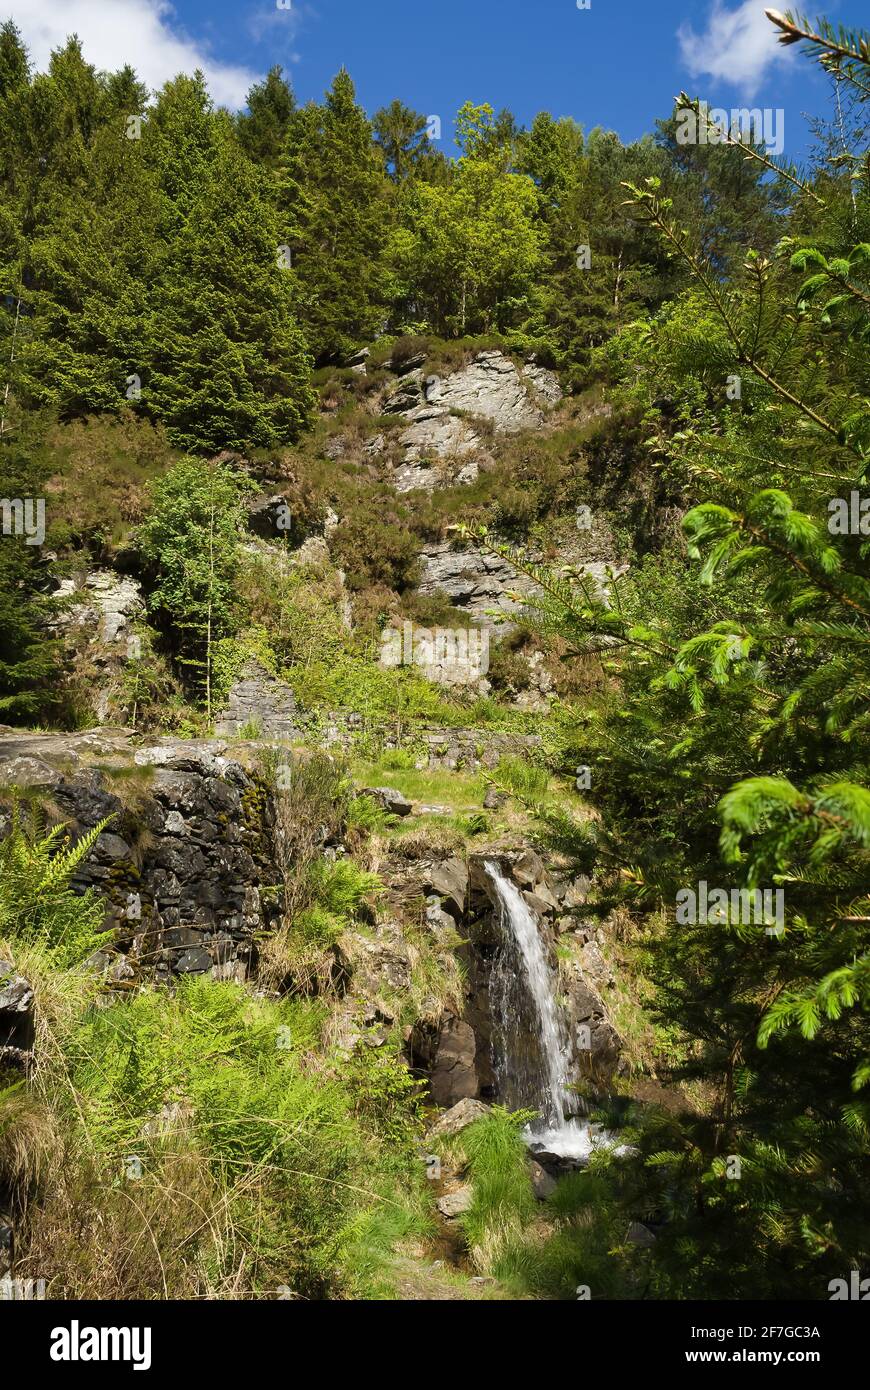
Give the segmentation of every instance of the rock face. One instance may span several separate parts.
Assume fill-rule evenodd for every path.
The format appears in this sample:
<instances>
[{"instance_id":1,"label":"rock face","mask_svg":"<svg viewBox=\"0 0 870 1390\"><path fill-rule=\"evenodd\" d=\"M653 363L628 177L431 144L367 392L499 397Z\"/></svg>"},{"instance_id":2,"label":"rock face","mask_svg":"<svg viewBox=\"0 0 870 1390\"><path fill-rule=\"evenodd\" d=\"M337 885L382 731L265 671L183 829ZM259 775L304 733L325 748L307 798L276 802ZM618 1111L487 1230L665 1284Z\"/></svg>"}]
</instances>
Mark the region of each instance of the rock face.
<instances>
[{"instance_id":1,"label":"rock face","mask_svg":"<svg viewBox=\"0 0 870 1390\"><path fill-rule=\"evenodd\" d=\"M449 598L453 606L468 613L477 625L495 627L497 636L510 630L511 622L533 598L538 589L534 581L516 571L507 559L472 545L457 549L451 541L430 542L421 551L421 576L417 589L424 595L443 594ZM614 541L606 527L599 523L588 533L580 530L558 538L560 565L590 578L601 596L606 596L613 576L624 573L627 567L616 558ZM532 561L544 561L544 553L532 551L527 556Z\"/></svg>"},{"instance_id":2,"label":"rock face","mask_svg":"<svg viewBox=\"0 0 870 1390\"><path fill-rule=\"evenodd\" d=\"M268 541L280 540L291 530L292 510L287 498L282 494L276 494L266 497L258 497L248 507L248 526L253 533Z\"/></svg>"},{"instance_id":3,"label":"rock face","mask_svg":"<svg viewBox=\"0 0 870 1390\"><path fill-rule=\"evenodd\" d=\"M450 1192L443 1195L437 1199L437 1207L441 1214L448 1219L454 1219L468 1211L473 1203L473 1188L467 1184L461 1186Z\"/></svg>"},{"instance_id":4,"label":"rock face","mask_svg":"<svg viewBox=\"0 0 870 1390\"><path fill-rule=\"evenodd\" d=\"M127 639L134 621L145 611L139 584L134 579L106 570L99 570L86 574L83 589L78 589L74 580L62 580L54 596L60 599L71 599L79 595L82 601L73 603L57 618L58 626L65 628L89 628L91 641L111 645Z\"/></svg>"},{"instance_id":5,"label":"rock face","mask_svg":"<svg viewBox=\"0 0 870 1390\"><path fill-rule=\"evenodd\" d=\"M475 1063L476 1055L476 1039L474 1031L469 1023L454 1016L447 1016L442 1023L439 1034L437 1048L429 1075L430 1090L433 1102L440 1106L452 1106L462 1100L475 1098L479 1091L479 1080Z\"/></svg>"},{"instance_id":6,"label":"rock face","mask_svg":"<svg viewBox=\"0 0 870 1390\"><path fill-rule=\"evenodd\" d=\"M471 547L457 549L449 541L429 544L421 553L422 569L418 590L422 595L445 594L455 607L466 610L477 624L492 627L498 618L508 619L522 612L523 602L511 597L511 593L523 594L532 590L530 582L518 575L509 562L496 555Z\"/></svg>"},{"instance_id":7,"label":"rock face","mask_svg":"<svg viewBox=\"0 0 870 1390\"><path fill-rule=\"evenodd\" d=\"M488 457L474 420L487 421L496 435L506 435L541 427L544 417L541 407L554 405L562 397L556 375L533 363L519 371L508 357L498 351L480 352L468 366L443 377L424 374L419 365L405 373L382 407L385 414L402 414L409 423L398 439L405 453L393 479L399 492L432 488L443 482L466 484L476 479L480 461Z\"/></svg>"},{"instance_id":8,"label":"rock face","mask_svg":"<svg viewBox=\"0 0 870 1390\"><path fill-rule=\"evenodd\" d=\"M230 689L225 709L214 726L218 737L239 737L244 729L255 730L257 736L292 739L300 734L296 700L290 687L264 670L258 663L250 661Z\"/></svg>"},{"instance_id":9,"label":"rock face","mask_svg":"<svg viewBox=\"0 0 870 1390\"><path fill-rule=\"evenodd\" d=\"M122 684L122 674L128 658L140 656L133 628L145 609L139 584L133 579L108 570L98 570L87 573L81 586L73 579L62 580L52 596L65 601L53 622L55 630L64 639L66 671L76 674L82 695L89 698L95 719L105 723L109 718L113 700Z\"/></svg>"},{"instance_id":10,"label":"rock face","mask_svg":"<svg viewBox=\"0 0 870 1390\"><path fill-rule=\"evenodd\" d=\"M255 956L255 935L273 926L278 902L260 889L280 881L270 853L271 812L259 782L240 763L225 756L227 746L216 741L179 743L164 739L135 751L124 734L108 737L52 735L36 741L42 767L54 768L54 782L40 784L76 831L86 830L108 815L113 818L73 877L76 887L95 886L107 900L106 926L117 929L91 963L116 985L141 979L168 980L178 974L209 973L216 979L244 978ZM94 752L95 743L113 766L141 769L133 807L110 790L110 773L90 766L68 767ZM6 767L20 765L17 745L29 746L27 735L0 737L0 783Z\"/></svg>"},{"instance_id":11,"label":"rock face","mask_svg":"<svg viewBox=\"0 0 870 1390\"><path fill-rule=\"evenodd\" d=\"M430 385L429 398L445 409L458 411L490 421L497 433L512 433L539 427L543 421L542 411L530 398L523 380L513 362L499 351L480 352L469 366L447 377L434 388Z\"/></svg>"},{"instance_id":12,"label":"rock face","mask_svg":"<svg viewBox=\"0 0 870 1390\"><path fill-rule=\"evenodd\" d=\"M472 686L481 694L488 693L491 688L485 677L489 668L490 638L489 628L468 627L427 629L406 621L400 630L398 626L387 627L382 633L379 659L382 666L393 668L413 664L422 676L436 684L448 686Z\"/></svg>"}]
</instances>

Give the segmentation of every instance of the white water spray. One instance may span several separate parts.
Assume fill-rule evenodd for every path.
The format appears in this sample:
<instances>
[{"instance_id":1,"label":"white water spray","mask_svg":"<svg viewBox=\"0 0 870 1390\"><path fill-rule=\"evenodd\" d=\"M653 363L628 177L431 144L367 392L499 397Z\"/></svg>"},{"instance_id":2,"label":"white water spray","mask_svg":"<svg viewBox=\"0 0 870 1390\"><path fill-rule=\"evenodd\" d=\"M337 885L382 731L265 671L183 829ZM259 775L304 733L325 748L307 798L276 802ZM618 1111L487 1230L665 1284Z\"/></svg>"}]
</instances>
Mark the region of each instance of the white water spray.
<instances>
[{"instance_id":1,"label":"white water spray","mask_svg":"<svg viewBox=\"0 0 870 1390\"><path fill-rule=\"evenodd\" d=\"M491 1007L498 1034L495 1062L500 1097L511 1108L535 1108L541 1117L527 1130L528 1141L541 1143L549 1151L576 1158L588 1156L597 1141L588 1122L571 1115L577 1100L569 1088L573 1072L570 1044L556 1002L555 983L536 919L517 886L503 874L496 861L486 860L484 865L500 905L504 947L493 970L490 986Z\"/></svg>"}]
</instances>

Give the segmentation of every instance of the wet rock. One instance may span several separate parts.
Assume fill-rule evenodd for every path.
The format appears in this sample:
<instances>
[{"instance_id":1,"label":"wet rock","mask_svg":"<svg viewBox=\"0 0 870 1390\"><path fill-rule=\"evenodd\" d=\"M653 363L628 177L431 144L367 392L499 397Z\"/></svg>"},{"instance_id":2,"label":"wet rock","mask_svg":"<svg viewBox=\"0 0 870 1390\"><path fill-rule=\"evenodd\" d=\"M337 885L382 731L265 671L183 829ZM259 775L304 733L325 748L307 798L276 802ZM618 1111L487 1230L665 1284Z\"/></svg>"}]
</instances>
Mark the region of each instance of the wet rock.
<instances>
[{"instance_id":1,"label":"wet rock","mask_svg":"<svg viewBox=\"0 0 870 1390\"><path fill-rule=\"evenodd\" d=\"M434 1061L430 1074L430 1089L433 1101L436 1105L444 1107L454 1106L459 1100L476 1098L479 1086L475 1062L477 1044L475 1034L471 1026L463 1020L452 1015L447 1015L442 1019Z\"/></svg>"},{"instance_id":2,"label":"wet rock","mask_svg":"<svg viewBox=\"0 0 870 1390\"><path fill-rule=\"evenodd\" d=\"M518 885L525 888L534 889L542 880L544 873L543 863L539 855L533 850L529 848L522 851L512 862L510 868L511 876Z\"/></svg>"},{"instance_id":3,"label":"wet rock","mask_svg":"<svg viewBox=\"0 0 870 1390\"><path fill-rule=\"evenodd\" d=\"M542 1201L548 1199L556 1189L557 1183L555 1178L535 1159L529 1158L527 1162L527 1166L535 1196Z\"/></svg>"}]
</instances>

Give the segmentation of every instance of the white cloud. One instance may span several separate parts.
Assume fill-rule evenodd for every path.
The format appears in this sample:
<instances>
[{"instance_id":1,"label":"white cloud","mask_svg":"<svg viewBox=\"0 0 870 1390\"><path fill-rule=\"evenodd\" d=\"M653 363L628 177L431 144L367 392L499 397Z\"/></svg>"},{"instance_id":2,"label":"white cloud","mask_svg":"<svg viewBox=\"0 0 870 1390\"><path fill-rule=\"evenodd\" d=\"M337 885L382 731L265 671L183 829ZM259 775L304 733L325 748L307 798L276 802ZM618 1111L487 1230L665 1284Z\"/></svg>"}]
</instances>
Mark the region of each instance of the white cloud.
<instances>
[{"instance_id":1,"label":"white cloud","mask_svg":"<svg viewBox=\"0 0 870 1390\"><path fill-rule=\"evenodd\" d=\"M197 67L204 72L212 96L217 103L235 109L244 106L246 93L259 74L245 67L223 62L211 55L207 46L186 34L177 23L172 5L164 0L3 0L0 9L3 18L11 18L18 26L36 69L46 70L52 49L62 46L73 32L81 39L85 59L100 70L113 71L128 63L134 67L139 78L153 90L181 72L192 73Z\"/></svg>"},{"instance_id":2,"label":"white cloud","mask_svg":"<svg viewBox=\"0 0 870 1390\"><path fill-rule=\"evenodd\" d=\"M677 31L681 55L693 77L704 75L730 83L750 97L757 91L770 66L776 63L790 61L792 54L777 43L777 31L766 17L764 0L745 0L735 9L729 9L719 0L715 1L706 30L699 35L686 23Z\"/></svg>"}]
</instances>

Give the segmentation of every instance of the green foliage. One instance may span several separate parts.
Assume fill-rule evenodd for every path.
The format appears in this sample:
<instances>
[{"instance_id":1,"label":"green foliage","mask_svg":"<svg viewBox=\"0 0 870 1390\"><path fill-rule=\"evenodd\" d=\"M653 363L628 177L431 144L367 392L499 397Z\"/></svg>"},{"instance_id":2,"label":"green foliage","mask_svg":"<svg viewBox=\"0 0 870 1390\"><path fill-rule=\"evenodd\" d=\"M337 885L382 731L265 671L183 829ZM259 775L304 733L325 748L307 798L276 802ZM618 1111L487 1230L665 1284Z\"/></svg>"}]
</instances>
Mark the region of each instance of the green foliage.
<instances>
[{"instance_id":1,"label":"green foliage","mask_svg":"<svg viewBox=\"0 0 870 1390\"><path fill-rule=\"evenodd\" d=\"M722 236L679 215L657 176L627 186L631 207L693 283L692 291L651 320L629 326L602 356L626 383L626 399L643 407L648 447L691 503L682 521L689 563L674 552L610 583L604 596L573 575L516 562L542 585L538 622L563 638L575 658L596 655L620 693L587 713L578 741L592 770L589 797L601 817L595 838L607 900L649 915L642 950L652 982L655 1024L683 1037L668 1072L672 1083L700 1087L701 1109L643 1116L637 1132L638 1157L605 1174L605 1205L627 1222L645 1207L661 1224L647 1275L658 1297L781 1297L783 1274L795 1295L822 1299L836 1270L866 1263L867 1083L870 1078L870 1019L867 1012L867 852L870 810L864 742L868 699L866 539L830 524L829 498L849 498L856 471L866 472L867 323L861 248L870 228L865 174L832 189L797 181L802 249L787 237L775 255L765 256L764 218L752 228L762 244L728 277L723 237L734 209L713 201ZM782 893L784 930L769 934L762 920L687 921L675 915L676 894L701 885ZM718 178L730 165L715 156L708 172ZM856 216L847 233L836 203ZM728 1155L740 1161L737 1179L728 1170Z\"/></svg>"},{"instance_id":2,"label":"green foliage","mask_svg":"<svg viewBox=\"0 0 870 1390\"><path fill-rule=\"evenodd\" d=\"M536 1205L527 1166L527 1149L520 1130L530 1117L528 1112L511 1113L497 1106L491 1113L462 1132L460 1141L473 1191L471 1207L461 1218L464 1234L479 1263L488 1267L510 1239L514 1238L530 1220Z\"/></svg>"},{"instance_id":3,"label":"green foliage","mask_svg":"<svg viewBox=\"0 0 870 1390\"><path fill-rule=\"evenodd\" d=\"M11 825L0 845L0 937L38 947L53 967L59 969L78 964L99 946L106 907L93 889L76 894L70 881L108 823L108 817L72 842L61 824L45 831L41 816L23 809L16 799L12 807Z\"/></svg>"},{"instance_id":4,"label":"green foliage","mask_svg":"<svg viewBox=\"0 0 870 1390\"><path fill-rule=\"evenodd\" d=\"M459 127L466 130L466 152L454 168L450 180L442 184L418 181L402 200L392 248L399 300L423 306L427 321L443 336L462 336L475 332L504 331L528 311L528 289L543 263L543 235L537 220L538 196L530 178L505 172L497 154L489 152L481 130L492 110L488 107L474 108L468 103L459 114Z\"/></svg>"},{"instance_id":5,"label":"green foliage","mask_svg":"<svg viewBox=\"0 0 870 1390\"><path fill-rule=\"evenodd\" d=\"M16 313L1 316L0 349L15 404L52 407L67 418L93 411L117 412L128 403L165 423L171 440L194 453L257 444L271 447L295 438L311 412L310 359L295 320L293 275L279 264L280 229L269 176L242 148L230 117L211 108L201 76L170 81L145 114L146 91L129 68L106 76L84 62L77 38L53 54L47 74L30 74L16 30L4 30L14 80L2 106L4 212L0 229L0 285ZM256 157L266 160L277 135L263 108L278 106L273 79L263 101L253 92L260 130L242 126Z\"/></svg>"},{"instance_id":6,"label":"green foliage","mask_svg":"<svg viewBox=\"0 0 870 1390\"><path fill-rule=\"evenodd\" d=\"M386 289L383 255L387 213L387 184L379 158L373 148L371 126L355 99L354 83L344 69L336 77L322 106L311 103L295 112L290 123L286 162L279 199L299 288L299 312L311 348L317 361L334 360L376 335Z\"/></svg>"},{"instance_id":7,"label":"green foliage","mask_svg":"<svg viewBox=\"0 0 870 1390\"><path fill-rule=\"evenodd\" d=\"M31 544L25 535L17 534L11 513L12 530L7 534L0 534L0 713L7 719L31 720L54 703L56 696L50 687L58 668L58 649L47 627L53 605L40 591L38 567L40 544ZM51 521L44 494L44 477L19 442L0 440L0 502L4 503L3 530L6 522L5 505L14 500L24 504L28 498L31 507L46 506L46 525ZM38 523L38 513L33 509L29 517L25 510L23 520Z\"/></svg>"},{"instance_id":8,"label":"green foliage","mask_svg":"<svg viewBox=\"0 0 870 1390\"><path fill-rule=\"evenodd\" d=\"M362 1294L369 1267L354 1268L354 1240L367 1214L391 1207L402 1230L419 1230L423 1222L410 1173L418 1169L411 1144L417 1128L410 1085L402 1085L399 1072L369 1054L350 1063L352 1075L311 1061L323 1015L316 1004L257 1001L237 986L194 980L181 983L175 995L149 991L80 1019L65 1042L65 1061L79 1104L62 1108L72 1129L82 1125L107 1188L97 1199L105 1221L116 1221L112 1193L123 1189L147 1212L152 1190L162 1190L185 1234L182 1260L166 1260L174 1285L164 1290L166 1296L212 1292L236 1280L254 1295L272 1295L282 1284L305 1296L335 1295L354 1286ZM194 1222L182 1195L173 1191L170 1175L185 1153L195 1158L202 1175L195 1192L200 1218ZM59 1272L73 1289L88 1267L87 1241L75 1267ZM131 1186L124 1154L138 1158L142 1177Z\"/></svg>"},{"instance_id":9,"label":"green foliage","mask_svg":"<svg viewBox=\"0 0 870 1390\"><path fill-rule=\"evenodd\" d=\"M238 541L245 513L242 498L252 487L248 480L226 465L183 459L151 487L152 511L137 533L137 547L153 575L148 601L149 617L168 633L181 667L195 674L194 684L203 690L207 714L211 710L214 644L232 630L236 617L236 598Z\"/></svg>"}]
</instances>

